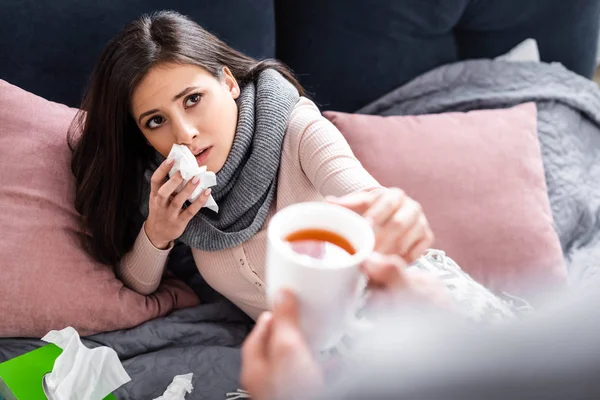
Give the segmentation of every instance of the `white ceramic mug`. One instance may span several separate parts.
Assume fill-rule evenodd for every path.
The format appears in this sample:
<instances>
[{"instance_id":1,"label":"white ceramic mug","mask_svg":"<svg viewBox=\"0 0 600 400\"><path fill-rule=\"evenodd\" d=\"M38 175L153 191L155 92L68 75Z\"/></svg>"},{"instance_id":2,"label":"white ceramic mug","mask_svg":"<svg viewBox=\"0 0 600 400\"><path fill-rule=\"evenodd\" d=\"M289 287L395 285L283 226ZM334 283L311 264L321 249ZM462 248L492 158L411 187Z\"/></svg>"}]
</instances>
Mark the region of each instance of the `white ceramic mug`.
<instances>
[{"instance_id":1,"label":"white ceramic mug","mask_svg":"<svg viewBox=\"0 0 600 400\"><path fill-rule=\"evenodd\" d=\"M310 346L316 351L322 349L354 320L356 303L361 275L360 264L370 256L374 249L375 237L372 229L368 222L359 215L343 207L323 202L308 202L294 204L279 211L272 219L268 227L268 243L266 263L267 296L271 302L278 291L284 288L289 289L298 297L300 308L300 324ZM324 260L298 255L285 240L290 234L306 229L320 229L335 233L348 241L355 250L355 254L336 260Z\"/></svg>"}]
</instances>

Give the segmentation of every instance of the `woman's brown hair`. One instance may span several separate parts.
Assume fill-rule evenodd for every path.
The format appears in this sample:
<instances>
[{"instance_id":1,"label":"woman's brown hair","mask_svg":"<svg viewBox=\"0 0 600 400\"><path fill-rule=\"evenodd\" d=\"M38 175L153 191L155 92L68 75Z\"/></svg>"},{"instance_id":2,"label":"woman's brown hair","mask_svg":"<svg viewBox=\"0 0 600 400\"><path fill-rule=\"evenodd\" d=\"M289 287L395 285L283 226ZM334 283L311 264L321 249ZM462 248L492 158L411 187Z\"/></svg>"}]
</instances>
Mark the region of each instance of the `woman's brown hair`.
<instances>
[{"instance_id":1,"label":"woman's brown hair","mask_svg":"<svg viewBox=\"0 0 600 400\"><path fill-rule=\"evenodd\" d=\"M69 144L73 152L71 168L76 180L75 207L82 217L82 224L85 231L84 247L96 260L114 266L131 248L140 228L140 223L136 223L142 198L143 175L154 153L139 130L130 113L130 100L133 90L152 67L161 63L195 64L201 67L220 80L224 66L229 68L241 87L255 80L262 71L269 68L275 69L287 79L304 95L302 88L286 66L276 60L258 61L233 49L190 19L175 12L164 11L143 16L124 28L105 48L93 72L79 112L70 129Z\"/></svg>"}]
</instances>

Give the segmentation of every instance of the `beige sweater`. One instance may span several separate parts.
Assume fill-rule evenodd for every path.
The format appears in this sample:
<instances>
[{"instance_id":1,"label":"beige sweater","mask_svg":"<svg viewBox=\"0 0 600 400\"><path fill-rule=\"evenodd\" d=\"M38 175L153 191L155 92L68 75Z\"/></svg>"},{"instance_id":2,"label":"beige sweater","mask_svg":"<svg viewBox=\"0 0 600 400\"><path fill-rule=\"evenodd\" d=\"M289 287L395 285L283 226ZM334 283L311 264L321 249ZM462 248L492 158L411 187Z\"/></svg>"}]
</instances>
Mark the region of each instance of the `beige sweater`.
<instances>
[{"instance_id":1,"label":"beige sweater","mask_svg":"<svg viewBox=\"0 0 600 400\"><path fill-rule=\"evenodd\" d=\"M301 98L291 113L283 145L276 197L272 203L270 213L262 229L252 238L239 246L214 252L191 249L199 271L208 284L225 296L255 320L267 307L265 284L266 226L275 212L291 204L306 201L321 201L327 195L340 196L361 190L372 190L381 186L362 166L337 128L321 115L314 103L305 98ZM156 290L162 277L170 249L160 251L151 244L142 227L131 252L124 256L117 272L125 284L139 293L149 294Z\"/></svg>"}]
</instances>

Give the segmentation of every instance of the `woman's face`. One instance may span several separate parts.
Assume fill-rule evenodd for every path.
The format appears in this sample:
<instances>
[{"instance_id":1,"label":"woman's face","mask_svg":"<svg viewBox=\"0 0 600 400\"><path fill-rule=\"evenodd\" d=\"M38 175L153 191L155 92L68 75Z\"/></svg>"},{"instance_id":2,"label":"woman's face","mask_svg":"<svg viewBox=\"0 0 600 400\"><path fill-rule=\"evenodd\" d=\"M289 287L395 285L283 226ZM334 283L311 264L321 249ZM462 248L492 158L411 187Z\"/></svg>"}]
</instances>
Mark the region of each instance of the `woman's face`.
<instances>
[{"instance_id":1,"label":"woman's face","mask_svg":"<svg viewBox=\"0 0 600 400\"><path fill-rule=\"evenodd\" d=\"M199 165L206 165L209 171L217 172L223 167L232 146L236 129L238 114L236 99L240 93L240 88L228 68L224 68L222 79L217 79L204 69L195 65L172 64L168 63L153 67L134 90L131 101L131 109L132 115L146 139L158 152L167 157L173 144L185 144L195 156Z\"/></svg>"}]
</instances>

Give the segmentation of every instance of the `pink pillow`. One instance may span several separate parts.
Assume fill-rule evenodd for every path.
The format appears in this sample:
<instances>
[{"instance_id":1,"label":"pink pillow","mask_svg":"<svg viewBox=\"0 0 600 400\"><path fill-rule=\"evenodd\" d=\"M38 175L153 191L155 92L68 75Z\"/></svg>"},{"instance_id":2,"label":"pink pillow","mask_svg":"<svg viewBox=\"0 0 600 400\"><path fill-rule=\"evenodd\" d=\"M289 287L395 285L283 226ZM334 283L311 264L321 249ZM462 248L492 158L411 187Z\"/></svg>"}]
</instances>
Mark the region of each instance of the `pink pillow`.
<instances>
[{"instance_id":1,"label":"pink pillow","mask_svg":"<svg viewBox=\"0 0 600 400\"><path fill-rule=\"evenodd\" d=\"M554 229L537 132L537 114L534 102L507 109L415 116L396 116L384 117L328 112L324 113L345 136L357 157L368 171L384 186L398 187L422 204L436 238L434 247L443 250L477 280L494 290L522 294L539 287L566 283L566 269L558 236Z\"/></svg>"},{"instance_id":2,"label":"pink pillow","mask_svg":"<svg viewBox=\"0 0 600 400\"><path fill-rule=\"evenodd\" d=\"M142 296L125 287L115 276L112 268L95 262L82 250L77 234L79 230L77 213L74 209L74 179L70 171L70 153L66 140L66 133L76 110L38 97L0 80L0 226L0 333L1 337L14 336L41 337L50 330L71 325L83 335L131 327L168 313L174 309L198 304L199 300L190 288L181 282L169 278L152 296Z\"/></svg>"}]
</instances>

